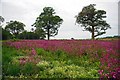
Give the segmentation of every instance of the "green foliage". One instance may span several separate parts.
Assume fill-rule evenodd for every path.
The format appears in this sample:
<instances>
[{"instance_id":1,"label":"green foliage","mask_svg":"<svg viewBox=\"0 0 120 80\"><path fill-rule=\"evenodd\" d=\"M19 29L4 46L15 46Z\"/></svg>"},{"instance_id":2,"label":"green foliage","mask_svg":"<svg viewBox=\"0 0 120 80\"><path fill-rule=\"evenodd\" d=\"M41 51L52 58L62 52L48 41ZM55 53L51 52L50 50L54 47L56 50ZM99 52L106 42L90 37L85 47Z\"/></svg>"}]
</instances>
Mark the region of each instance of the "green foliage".
<instances>
[{"instance_id":1,"label":"green foliage","mask_svg":"<svg viewBox=\"0 0 120 80\"><path fill-rule=\"evenodd\" d=\"M55 52L46 51L46 50L40 48L36 49L38 56L40 59L40 60L37 64L29 62L25 63L27 64L22 65L19 63L19 59L22 58L28 58L28 54L24 54L21 50L15 50L14 48L3 46L3 53L2 51L3 58L3 72L4 76L11 78L10 77L16 78L15 77L19 78L23 77L21 78L97 78L99 77L98 73L99 65L100 63L96 61L97 62L92 61L91 63L89 56L88 55L81 57L77 56L69 55L64 52L59 50Z\"/></svg>"},{"instance_id":2,"label":"green foliage","mask_svg":"<svg viewBox=\"0 0 120 80\"><path fill-rule=\"evenodd\" d=\"M92 38L93 40L95 36L96 37L100 35L102 35L106 33L105 31L110 28L111 28L109 24L103 19L106 18L106 14L105 16L106 12L107 11L101 10L96 10L95 6L94 8L95 4L91 4L83 8L81 12L80 11L76 17L76 23L77 23L81 25L82 28L83 26L85 31L90 31L88 32L92 33Z\"/></svg>"},{"instance_id":3,"label":"green foliage","mask_svg":"<svg viewBox=\"0 0 120 80\"><path fill-rule=\"evenodd\" d=\"M10 48L8 47L2 46L2 58L3 66L5 63L5 65L10 62L11 62L12 58L12 57L16 56L17 52L14 48ZM10 53L10 51L11 51L11 52Z\"/></svg>"},{"instance_id":4,"label":"green foliage","mask_svg":"<svg viewBox=\"0 0 120 80\"><path fill-rule=\"evenodd\" d=\"M39 35L33 32L29 32L25 31L24 32L19 34L18 37L20 39L39 39Z\"/></svg>"},{"instance_id":5,"label":"green foliage","mask_svg":"<svg viewBox=\"0 0 120 80\"><path fill-rule=\"evenodd\" d=\"M22 66L18 66L21 67L21 74L25 75L26 76L30 76L37 73L39 70L36 66L35 64L29 62L27 63L26 64Z\"/></svg>"},{"instance_id":6,"label":"green foliage","mask_svg":"<svg viewBox=\"0 0 120 80\"><path fill-rule=\"evenodd\" d=\"M44 35L46 35L44 30L42 29L37 28L35 31L35 34L40 38L38 39L43 39L47 37Z\"/></svg>"},{"instance_id":7,"label":"green foliage","mask_svg":"<svg viewBox=\"0 0 120 80\"><path fill-rule=\"evenodd\" d=\"M2 28L2 34L1 32L2 36L2 40L7 40L12 38L12 34L8 31Z\"/></svg>"},{"instance_id":8,"label":"green foliage","mask_svg":"<svg viewBox=\"0 0 120 80\"><path fill-rule=\"evenodd\" d=\"M6 75L12 76L10 75L18 76L20 72L19 64L15 63L14 65L12 62L12 57L16 56L17 53L15 49L3 46L2 47L2 71L3 75L4 75L8 76Z\"/></svg>"},{"instance_id":9,"label":"green foliage","mask_svg":"<svg viewBox=\"0 0 120 80\"><path fill-rule=\"evenodd\" d=\"M3 69L2 73L4 74L2 75L15 75L13 76L18 75L20 69L19 68L19 64L15 63L14 65L12 61L13 57L14 57L18 55L17 51L13 48L8 47L4 46L2 46L2 62L3 68L1 69ZM12 71L12 69L13 69L13 70Z\"/></svg>"},{"instance_id":10,"label":"green foliage","mask_svg":"<svg viewBox=\"0 0 120 80\"><path fill-rule=\"evenodd\" d=\"M50 65L47 61L40 61L37 65L40 69L42 71L46 70Z\"/></svg>"},{"instance_id":11,"label":"green foliage","mask_svg":"<svg viewBox=\"0 0 120 80\"><path fill-rule=\"evenodd\" d=\"M7 31L1 27L4 26L2 24L5 20L1 15L0 17L0 40L3 39L1 40L6 40L11 38L12 36L9 31Z\"/></svg>"},{"instance_id":12,"label":"green foliage","mask_svg":"<svg viewBox=\"0 0 120 80\"><path fill-rule=\"evenodd\" d=\"M18 76L20 73L20 65L15 63L16 64L12 64L10 63L5 65L7 66L6 69L3 70L7 70L5 72L5 75L14 76Z\"/></svg>"},{"instance_id":13,"label":"green foliage","mask_svg":"<svg viewBox=\"0 0 120 80\"><path fill-rule=\"evenodd\" d=\"M55 13L53 8L51 7L45 7L44 6L43 11L39 16L38 18L37 16L36 22L32 25L38 29L43 30L48 37L48 41L50 36L54 36L58 34L58 29L62 23L64 21L58 16L53 14L55 14Z\"/></svg>"},{"instance_id":14,"label":"green foliage","mask_svg":"<svg viewBox=\"0 0 120 80\"><path fill-rule=\"evenodd\" d=\"M98 76L98 69L99 69L98 67L100 63L98 62L90 62L90 58L89 60L88 56L79 57L70 55L67 54L62 51L59 51L59 50L53 53L47 52L45 50L41 49L37 49L37 53L40 54L38 55L42 57L40 58L44 60L42 61L41 61L36 65L41 68L40 71L41 69L40 73L41 73L40 77L45 78L98 78L99 74Z\"/></svg>"},{"instance_id":15,"label":"green foliage","mask_svg":"<svg viewBox=\"0 0 120 80\"><path fill-rule=\"evenodd\" d=\"M10 32L16 37L17 37L17 35L23 31L25 26L24 24L18 21L12 21L8 22L8 23L5 28L6 30Z\"/></svg>"}]
</instances>

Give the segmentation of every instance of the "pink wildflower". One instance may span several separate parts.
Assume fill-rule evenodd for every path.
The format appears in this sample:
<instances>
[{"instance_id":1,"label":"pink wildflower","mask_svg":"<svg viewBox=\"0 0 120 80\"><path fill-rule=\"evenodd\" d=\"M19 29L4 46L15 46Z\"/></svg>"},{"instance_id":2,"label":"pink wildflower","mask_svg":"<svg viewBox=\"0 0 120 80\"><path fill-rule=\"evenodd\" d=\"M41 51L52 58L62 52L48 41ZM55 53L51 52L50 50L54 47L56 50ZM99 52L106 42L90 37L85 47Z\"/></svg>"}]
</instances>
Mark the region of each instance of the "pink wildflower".
<instances>
[{"instance_id":1,"label":"pink wildflower","mask_svg":"<svg viewBox=\"0 0 120 80\"><path fill-rule=\"evenodd\" d=\"M20 59L20 64L25 64L26 63L26 59L24 58L20 58L19 61Z\"/></svg>"},{"instance_id":2,"label":"pink wildflower","mask_svg":"<svg viewBox=\"0 0 120 80\"><path fill-rule=\"evenodd\" d=\"M115 74L114 76L113 74L113 78L116 78Z\"/></svg>"},{"instance_id":3,"label":"pink wildflower","mask_svg":"<svg viewBox=\"0 0 120 80\"><path fill-rule=\"evenodd\" d=\"M36 52L34 48L33 47L31 53L34 57L36 54Z\"/></svg>"},{"instance_id":4,"label":"pink wildflower","mask_svg":"<svg viewBox=\"0 0 120 80\"><path fill-rule=\"evenodd\" d=\"M101 74L103 73L103 70L100 70L98 71L100 75Z\"/></svg>"}]
</instances>

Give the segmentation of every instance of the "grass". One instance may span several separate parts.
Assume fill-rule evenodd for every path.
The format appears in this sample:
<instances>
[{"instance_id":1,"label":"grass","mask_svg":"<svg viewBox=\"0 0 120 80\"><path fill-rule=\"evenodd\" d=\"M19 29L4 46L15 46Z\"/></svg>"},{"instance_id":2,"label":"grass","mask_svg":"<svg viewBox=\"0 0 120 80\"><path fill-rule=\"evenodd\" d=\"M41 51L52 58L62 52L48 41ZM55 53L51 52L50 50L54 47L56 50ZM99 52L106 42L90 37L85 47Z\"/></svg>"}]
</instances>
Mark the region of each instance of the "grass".
<instances>
[{"instance_id":1,"label":"grass","mask_svg":"<svg viewBox=\"0 0 120 80\"><path fill-rule=\"evenodd\" d=\"M45 54L43 49L43 52L40 52L38 51L42 49L37 49L39 55L43 57L40 58L48 65L46 69L47 71L48 69L48 74L50 70L50 74L54 74L53 78L54 77L56 76L59 77L59 75L57 73L65 74L60 76L61 77L66 77L70 78L68 77L77 78L75 77L80 78L97 78L99 77L97 69L98 71L99 67L99 62L90 62L90 60L88 56L87 55L85 56L79 57L72 55L68 55L68 54L61 51L57 51L52 54L53 53L47 53Z\"/></svg>"},{"instance_id":2,"label":"grass","mask_svg":"<svg viewBox=\"0 0 120 80\"><path fill-rule=\"evenodd\" d=\"M3 60L2 59L3 67L3 77L8 78L41 78L99 78L99 74L98 73L100 62L91 60L89 57L89 55L84 55L81 57L73 55L70 55L64 52L59 50L55 52L47 51L41 48L37 48L36 50L37 54L33 59L39 58L40 60L36 63L32 62L28 62L23 65L20 65L19 58L24 57L22 58L30 57L29 54L26 53L26 54L21 50L17 50L14 48L3 46L2 50L2 54Z\"/></svg>"}]
</instances>

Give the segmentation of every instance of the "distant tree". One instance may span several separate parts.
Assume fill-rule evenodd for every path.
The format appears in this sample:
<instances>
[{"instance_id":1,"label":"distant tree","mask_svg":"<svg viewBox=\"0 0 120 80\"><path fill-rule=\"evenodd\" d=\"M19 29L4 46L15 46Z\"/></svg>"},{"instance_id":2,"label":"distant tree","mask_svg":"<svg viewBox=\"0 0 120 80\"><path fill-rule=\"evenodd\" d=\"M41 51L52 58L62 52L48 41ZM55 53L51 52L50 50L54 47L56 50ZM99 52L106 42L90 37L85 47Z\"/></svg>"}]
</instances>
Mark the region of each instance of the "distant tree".
<instances>
[{"instance_id":1,"label":"distant tree","mask_svg":"<svg viewBox=\"0 0 120 80\"><path fill-rule=\"evenodd\" d=\"M8 23L5 28L6 30L11 32L13 35L13 36L17 37L17 35L24 31L24 29L25 25L22 23L18 21L12 21L8 22Z\"/></svg>"},{"instance_id":2,"label":"distant tree","mask_svg":"<svg viewBox=\"0 0 120 80\"><path fill-rule=\"evenodd\" d=\"M17 38L18 37L20 39L27 39L27 31L25 29L22 33L18 34Z\"/></svg>"},{"instance_id":3,"label":"distant tree","mask_svg":"<svg viewBox=\"0 0 120 80\"><path fill-rule=\"evenodd\" d=\"M112 37L114 38L120 38L120 35L116 35L114 36Z\"/></svg>"},{"instance_id":4,"label":"distant tree","mask_svg":"<svg viewBox=\"0 0 120 80\"><path fill-rule=\"evenodd\" d=\"M1 15L0 17L0 41L2 38L2 29L3 31L2 27L2 23L5 21L3 17Z\"/></svg>"},{"instance_id":5,"label":"distant tree","mask_svg":"<svg viewBox=\"0 0 120 80\"><path fill-rule=\"evenodd\" d=\"M71 38L71 40L74 40L74 38Z\"/></svg>"},{"instance_id":6,"label":"distant tree","mask_svg":"<svg viewBox=\"0 0 120 80\"><path fill-rule=\"evenodd\" d=\"M12 34L8 31L2 28L2 40L7 40L12 38Z\"/></svg>"},{"instance_id":7,"label":"distant tree","mask_svg":"<svg viewBox=\"0 0 120 80\"><path fill-rule=\"evenodd\" d=\"M50 36L54 36L58 34L58 29L62 23L63 22L63 18L62 20L59 16L55 15L55 12L53 8L51 7L45 7L44 6L43 11L39 16L40 17L37 17L36 21L33 25L34 27L39 28L45 32L46 32L45 35L47 35L48 39L48 41Z\"/></svg>"},{"instance_id":8,"label":"distant tree","mask_svg":"<svg viewBox=\"0 0 120 80\"><path fill-rule=\"evenodd\" d=\"M101 10L96 10L95 6L94 8L95 4L91 4L83 8L81 12L80 11L76 17L75 15L76 19L76 23L80 24L82 28L83 26L85 31L90 31L88 32L92 33L92 38L94 41L94 38L98 36L107 33L105 31L109 28L111 28L109 24L105 22L107 21L104 20L105 17L106 19L106 14L105 16L106 12L107 11Z\"/></svg>"},{"instance_id":9,"label":"distant tree","mask_svg":"<svg viewBox=\"0 0 120 80\"><path fill-rule=\"evenodd\" d=\"M19 40L20 39L40 39L38 34L37 34L33 32L29 32L25 31L21 33L18 35Z\"/></svg>"}]
</instances>

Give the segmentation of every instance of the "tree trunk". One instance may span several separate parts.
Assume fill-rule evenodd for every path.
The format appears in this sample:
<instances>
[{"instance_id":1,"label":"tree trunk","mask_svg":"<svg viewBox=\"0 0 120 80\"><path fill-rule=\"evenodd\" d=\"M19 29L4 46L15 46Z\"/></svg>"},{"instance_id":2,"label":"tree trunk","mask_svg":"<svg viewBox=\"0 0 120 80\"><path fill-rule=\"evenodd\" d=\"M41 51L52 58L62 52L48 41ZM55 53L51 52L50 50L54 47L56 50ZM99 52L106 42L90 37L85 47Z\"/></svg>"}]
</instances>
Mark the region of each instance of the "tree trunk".
<instances>
[{"instance_id":1,"label":"tree trunk","mask_svg":"<svg viewBox=\"0 0 120 80\"><path fill-rule=\"evenodd\" d=\"M47 28L47 33L48 41L50 36L49 33L49 25Z\"/></svg>"},{"instance_id":2,"label":"tree trunk","mask_svg":"<svg viewBox=\"0 0 120 80\"><path fill-rule=\"evenodd\" d=\"M94 40L94 26L92 26L92 40Z\"/></svg>"}]
</instances>

